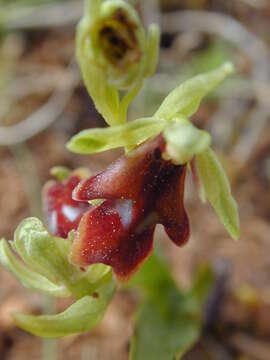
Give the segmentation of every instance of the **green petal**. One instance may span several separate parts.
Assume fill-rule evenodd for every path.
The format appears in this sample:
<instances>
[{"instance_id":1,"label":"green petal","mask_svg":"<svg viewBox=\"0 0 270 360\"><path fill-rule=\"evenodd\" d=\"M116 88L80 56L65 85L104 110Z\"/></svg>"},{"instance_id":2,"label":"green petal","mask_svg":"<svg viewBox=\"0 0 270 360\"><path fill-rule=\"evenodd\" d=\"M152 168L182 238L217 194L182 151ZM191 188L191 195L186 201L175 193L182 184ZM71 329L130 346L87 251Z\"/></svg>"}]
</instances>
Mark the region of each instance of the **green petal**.
<instances>
[{"instance_id":1,"label":"green petal","mask_svg":"<svg viewBox=\"0 0 270 360\"><path fill-rule=\"evenodd\" d=\"M192 79L188 80L172 91L165 99L155 114L156 117L164 119L169 120L178 114L183 115L189 117L196 112L198 108L203 97L204 97L210 92L218 86L226 77L234 73L234 67L229 61L215 70L196 76Z\"/></svg>"},{"instance_id":2,"label":"green petal","mask_svg":"<svg viewBox=\"0 0 270 360\"><path fill-rule=\"evenodd\" d=\"M107 150L124 146L127 147L133 147L141 143L149 138L158 135L167 123L165 121L153 118L141 118L123 125L105 128L99 128L84 130L75 136L68 142L67 147L72 152L83 154L88 154L101 152Z\"/></svg>"},{"instance_id":3,"label":"green petal","mask_svg":"<svg viewBox=\"0 0 270 360\"><path fill-rule=\"evenodd\" d=\"M12 315L17 326L37 336L46 337L60 337L73 334L87 332L89 331L100 322L108 305L111 300L115 290L115 284L112 279L108 284L104 285L96 290L95 296L85 296L73 304L62 313L55 315L48 315L34 316L17 313Z\"/></svg>"},{"instance_id":4,"label":"green petal","mask_svg":"<svg viewBox=\"0 0 270 360\"><path fill-rule=\"evenodd\" d=\"M63 285L57 285L53 283L44 277L26 267L13 253L8 243L4 238L0 242L0 261L2 265L6 267L8 271L9 271L27 288L40 291L52 296L59 297L67 297L71 295L67 288Z\"/></svg>"},{"instance_id":5,"label":"green petal","mask_svg":"<svg viewBox=\"0 0 270 360\"><path fill-rule=\"evenodd\" d=\"M211 142L211 138L209 134L205 131L197 129L192 123L187 120L184 120L168 125L164 130L163 134L166 140L167 145L166 149L169 156L175 164L184 164L188 162L192 159L194 155L199 154L209 146Z\"/></svg>"},{"instance_id":6,"label":"green petal","mask_svg":"<svg viewBox=\"0 0 270 360\"><path fill-rule=\"evenodd\" d=\"M209 148L208 148L196 157L196 162L202 186L203 186L205 194L207 198L216 211L225 227L230 234L234 239L238 239L240 235L240 228L238 210L237 205L231 193L230 185L222 166L213 151Z\"/></svg>"}]
</instances>

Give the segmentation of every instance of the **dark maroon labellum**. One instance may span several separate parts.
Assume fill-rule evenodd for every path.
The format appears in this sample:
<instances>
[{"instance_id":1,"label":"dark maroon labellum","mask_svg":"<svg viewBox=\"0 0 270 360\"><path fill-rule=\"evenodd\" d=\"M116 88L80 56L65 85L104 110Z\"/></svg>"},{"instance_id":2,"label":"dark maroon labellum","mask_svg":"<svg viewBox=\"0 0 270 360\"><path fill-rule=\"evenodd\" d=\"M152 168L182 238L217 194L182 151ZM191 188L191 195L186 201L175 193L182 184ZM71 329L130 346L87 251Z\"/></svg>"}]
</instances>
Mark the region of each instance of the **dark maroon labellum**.
<instances>
[{"instance_id":1,"label":"dark maroon labellum","mask_svg":"<svg viewBox=\"0 0 270 360\"><path fill-rule=\"evenodd\" d=\"M73 198L78 201L86 202L95 199L105 199L102 204L87 211L81 219L72 248L71 261L80 266L85 266L96 263L102 263L112 266L118 278L123 280L129 277L149 254L153 246L153 237L155 226L159 223L163 225L168 235L175 244L179 246L185 243L189 236L189 227L188 220L183 204L185 175L186 171L185 166L176 166L161 157L165 147L164 139L160 136L152 141L144 143L126 156L121 157L104 171L97 175L81 182L75 189L73 193Z\"/></svg>"}]
</instances>

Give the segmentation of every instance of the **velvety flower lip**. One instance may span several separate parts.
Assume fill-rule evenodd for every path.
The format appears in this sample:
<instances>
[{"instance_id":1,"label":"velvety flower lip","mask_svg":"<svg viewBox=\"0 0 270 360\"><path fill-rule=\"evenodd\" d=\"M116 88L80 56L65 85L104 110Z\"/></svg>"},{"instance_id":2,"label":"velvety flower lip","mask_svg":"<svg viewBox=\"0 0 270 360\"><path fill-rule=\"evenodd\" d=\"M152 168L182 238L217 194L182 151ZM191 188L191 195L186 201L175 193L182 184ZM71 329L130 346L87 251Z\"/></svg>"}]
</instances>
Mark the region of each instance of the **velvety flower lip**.
<instances>
[{"instance_id":1,"label":"velvety flower lip","mask_svg":"<svg viewBox=\"0 0 270 360\"><path fill-rule=\"evenodd\" d=\"M106 170L95 176L80 182L73 192L73 198L78 201L86 202L95 199L104 199L102 204L87 211L83 216L79 224L75 239L72 246L71 261L80 266L85 266L96 263L102 263L112 266L117 277L121 280L127 279L138 267L151 251L153 246L153 235L156 224L162 224L171 240L178 246L183 245L189 237L189 224L183 203L186 166L176 166L161 157L165 147L164 137L160 136L143 144L127 155L121 157L109 166Z\"/></svg>"},{"instance_id":2,"label":"velvety flower lip","mask_svg":"<svg viewBox=\"0 0 270 360\"><path fill-rule=\"evenodd\" d=\"M49 181L45 186L43 190L43 208L47 224L49 229L52 234L63 238L67 238L69 232L77 228L82 216L91 206L88 204L78 202L72 199L72 192L82 179L75 171L65 180L61 182L59 181Z\"/></svg>"}]
</instances>

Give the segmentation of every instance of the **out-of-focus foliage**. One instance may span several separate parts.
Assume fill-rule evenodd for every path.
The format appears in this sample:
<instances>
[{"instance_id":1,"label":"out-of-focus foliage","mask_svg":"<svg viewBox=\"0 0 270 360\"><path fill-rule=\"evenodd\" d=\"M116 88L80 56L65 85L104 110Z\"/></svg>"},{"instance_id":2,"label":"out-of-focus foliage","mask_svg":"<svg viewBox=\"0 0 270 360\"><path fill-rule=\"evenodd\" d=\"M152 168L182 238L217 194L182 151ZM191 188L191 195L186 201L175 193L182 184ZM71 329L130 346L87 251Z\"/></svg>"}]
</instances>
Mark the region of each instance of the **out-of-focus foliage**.
<instances>
[{"instance_id":1,"label":"out-of-focus foliage","mask_svg":"<svg viewBox=\"0 0 270 360\"><path fill-rule=\"evenodd\" d=\"M148 359L169 360L173 358L180 359L183 354L195 343L199 336L201 328L202 322L203 305L210 290L213 284L214 278L213 274L208 267L203 267L199 272L193 282L191 289L185 292L179 289L172 277L168 268L161 258L155 254L153 254L131 281L130 285L137 287L142 291L145 301L138 310L136 314L134 335L132 339L130 355L130 360L144 360Z\"/></svg>"}]
</instances>

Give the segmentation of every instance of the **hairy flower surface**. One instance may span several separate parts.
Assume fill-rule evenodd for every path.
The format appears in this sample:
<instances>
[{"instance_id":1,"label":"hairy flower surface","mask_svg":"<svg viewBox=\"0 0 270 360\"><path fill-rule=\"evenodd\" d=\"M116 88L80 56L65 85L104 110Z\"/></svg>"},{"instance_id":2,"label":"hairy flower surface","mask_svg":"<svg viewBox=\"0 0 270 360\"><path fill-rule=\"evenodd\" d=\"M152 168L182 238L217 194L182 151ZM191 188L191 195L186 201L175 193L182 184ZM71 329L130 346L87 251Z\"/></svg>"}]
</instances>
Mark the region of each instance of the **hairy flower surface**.
<instances>
[{"instance_id":1,"label":"hairy flower surface","mask_svg":"<svg viewBox=\"0 0 270 360\"><path fill-rule=\"evenodd\" d=\"M43 192L43 205L46 221L49 229L52 234L65 238L67 237L70 231L77 228L82 216L91 206L90 204L82 203L76 201L72 199L72 192L82 179L79 173L73 172L68 178L63 181L49 181L45 186Z\"/></svg>"},{"instance_id":2,"label":"hairy flower surface","mask_svg":"<svg viewBox=\"0 0 270 360\"><path fill-rule=\"evenodd\" d=\"M71 262L81 266L85 266L95 263L102 263L112 266L118 278L123 280L129 277L152 250L154 229L158 222L163 225L168 235L175 244L179 246L187 241L189 234L188 219L183 205L184 187L186 169L183 165L176 166L162 158L162 153L165 149L165 143L162 136L145 143L127 155L121 157L104 171L97 175L81 182L75 189L73 193L73 198L78 201L87 202L94 199L104 199L102 204L87 211L83 216L80 222L75 240L72 247Z\"/></svg>"}]
</instances>

